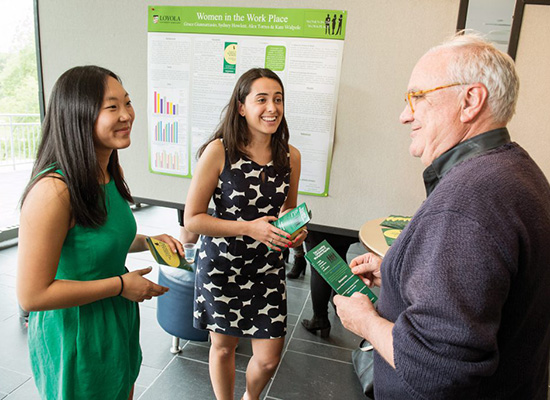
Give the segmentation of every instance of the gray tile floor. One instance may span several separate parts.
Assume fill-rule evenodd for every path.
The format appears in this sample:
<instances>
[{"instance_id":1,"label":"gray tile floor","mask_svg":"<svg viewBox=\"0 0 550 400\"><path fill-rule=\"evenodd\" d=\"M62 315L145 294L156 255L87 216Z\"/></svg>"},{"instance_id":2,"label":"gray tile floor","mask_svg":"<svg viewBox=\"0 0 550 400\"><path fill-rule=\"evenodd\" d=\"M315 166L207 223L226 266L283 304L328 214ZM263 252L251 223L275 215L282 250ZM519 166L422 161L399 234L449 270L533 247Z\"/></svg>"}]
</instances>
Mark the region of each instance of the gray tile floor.
<instances>
[{"instance_id":1,"label":"gray tile floor","mask_svg":"<svg viewBox=\"0 0 550 400\"><path fill-rule=\"evenodd\" d=\"M264 392L264 398L273 400L310 399L363 399L362 393L351 363L351 352L361 340L342 327L332 308L330 314L332 329L330 337L323 339L306 331L298 322L311 316L311 304L308 272L305 277L287 281L289 325L282 361L275 375ZM174 356L170 351L172 339L158 324L156 317L156 299L141 303L141 342L143 353L142 368L136 384L134 399L214 399L208 372L208 342L181 341L182 352ZM0 249L0 399L14 400L19 399L29 400L38 399L32 376L28 357L26 328L19 317L15 293L17 246ZM148 235L165 232L178 237L177 213L171 209L156 207L144 207L135 211L139 232ZM246 364L251 355L250 341L242 340L237 350L236 399L244 393ZM135 253L128 256L127 265L131 270L152 265L154 270L148 276L155 282L158 278L158 268L148 253Z\"/></svg>"}]
</instances>

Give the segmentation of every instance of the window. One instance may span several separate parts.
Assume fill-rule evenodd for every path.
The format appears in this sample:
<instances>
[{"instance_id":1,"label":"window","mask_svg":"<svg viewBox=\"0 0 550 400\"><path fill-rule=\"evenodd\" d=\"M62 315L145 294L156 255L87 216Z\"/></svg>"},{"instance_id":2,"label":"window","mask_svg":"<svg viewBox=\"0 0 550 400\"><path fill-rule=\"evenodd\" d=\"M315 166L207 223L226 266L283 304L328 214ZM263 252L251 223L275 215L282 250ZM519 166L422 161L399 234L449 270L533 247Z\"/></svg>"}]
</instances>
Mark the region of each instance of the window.
<instances>
[{"instance_id":1,"label":"window","mask_svg":"<svg viewBox=\"0 0 550 400\"><path fill-rule=\"evenodd\" d=\"M35 34L35 24L33 0L3 1L0 17L0 194L0 240L11 239L8 227L12 228L18 226L18 205L20 197L29 178L40 135L40 113Z\"/></svg>"}]
</instances>

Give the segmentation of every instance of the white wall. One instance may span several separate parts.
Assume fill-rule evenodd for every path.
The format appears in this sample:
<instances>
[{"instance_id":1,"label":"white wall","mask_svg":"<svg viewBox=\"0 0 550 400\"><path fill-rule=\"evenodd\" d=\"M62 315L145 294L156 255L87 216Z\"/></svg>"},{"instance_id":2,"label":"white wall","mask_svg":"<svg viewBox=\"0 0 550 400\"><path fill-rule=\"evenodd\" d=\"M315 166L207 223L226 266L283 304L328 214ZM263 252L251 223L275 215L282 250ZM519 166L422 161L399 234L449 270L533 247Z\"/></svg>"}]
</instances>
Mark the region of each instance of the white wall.
<instances>
[{"instance_id":1,"label":"white wall","mask_svg":"<svg viewBox=\"0 0 550 400\"><path fill-rule=\"evenodd\" d=\"M512 139L516 141L526 149L541 168L549 180L550 178L550 37L547 32L550 25L550 5L526 5L525 7L516 57L516 64L520 80L520 89L516 113L509 126Z\"/></svg>"},{"instance_id":2,"label":"white wall","mask_svg":"<svg viewBox=\"0 0 550 400\"><path fill-rule=\"evenodd\" d=\"M209 0L200 2L200 6L281 7L344 9L348 11L347 27L339 95L334 149L328 198L301 196L300 201L306 201L314 214L313 224L356 230L367 220L390 214L413 214L425 197L421 173L423 169L420 161L409 156L409 128L399 124L398 117L404 106L403 100L410 72L418 59L428 48L439 43L455 31L460 0L364 0L342 1L319 0L291 1L240 0L234 1ZM147 95L147 5L198 5L190 0L146 2L131 0L110 1L104 0L40 0L39 9L45 93L47 97L55 81L62 72L76 65L97 64L110 69L121 75L126 89L131 94L137 115L131 148L122 152L121 157L126 176L134 196L179 203L184 203L189 183L188 179L149 174L147 159L146 103Z\"/></svg>"}]
</instances>

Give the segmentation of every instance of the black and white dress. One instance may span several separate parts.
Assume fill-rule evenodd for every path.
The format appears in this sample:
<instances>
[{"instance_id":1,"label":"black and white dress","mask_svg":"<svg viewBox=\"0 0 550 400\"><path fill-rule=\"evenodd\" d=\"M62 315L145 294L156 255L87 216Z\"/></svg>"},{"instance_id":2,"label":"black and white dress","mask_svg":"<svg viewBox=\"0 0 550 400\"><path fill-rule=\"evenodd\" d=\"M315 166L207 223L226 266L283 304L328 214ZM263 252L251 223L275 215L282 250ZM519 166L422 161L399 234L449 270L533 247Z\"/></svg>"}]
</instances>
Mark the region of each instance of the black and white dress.
<instances>
[{"instance_id":1,"label":"black and white dress","mask_svg":"<svg viewBox=\"0 0 550 400\"><path fill-rule=\"evenodd\" d=\"M213 237L203 236L198 258L195 286L194 327L238 337L269 338L280 338L286 334L286 319L287 313L285 271L285 266L281 252L271 250L264 244L248 236L224 237ZM287 197L291 173L277 174L272 161L264 167L245 157L231 165L226 151L224 168L220 176L213 197L215 205L215 217L226 220L249 221L265 216L277 216Z\"/></svg>"}]
</instances>

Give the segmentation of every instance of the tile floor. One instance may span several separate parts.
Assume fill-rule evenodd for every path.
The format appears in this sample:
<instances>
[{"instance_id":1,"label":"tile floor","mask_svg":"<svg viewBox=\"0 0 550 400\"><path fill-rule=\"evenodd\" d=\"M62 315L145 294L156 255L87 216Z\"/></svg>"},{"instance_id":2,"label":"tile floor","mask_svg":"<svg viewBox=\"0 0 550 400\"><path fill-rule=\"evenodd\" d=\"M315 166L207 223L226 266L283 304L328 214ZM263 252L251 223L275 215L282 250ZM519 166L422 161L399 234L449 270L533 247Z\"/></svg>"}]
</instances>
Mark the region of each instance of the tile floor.
<instances>
[{"instance_id":1,"label":"tile floor","mask_svg":"<svg viewBox=\"0 0 550 400\"><path fill-rule=\"evenodd\" d=\"M263 398L272 400L313 399L364 399L351 363L351 352L359 343L359 338L344 329L331 308L330 313L332 329L329 339L323 339L306 331L298 322L311 316L311 304L308 272L305 277L288 281L288 332L282 361L274 377L264 391ZM181 341L182 352L174 356L170 351L172 339L158 324L156 318L156 299L141 303L141 342L143 353L143 361L141 371L136 383L134 399L192 399L197 400L214 398L208 374L208 342ZM13 400L19 399L32 400L39 398L33 382L28 356L26 329L19 316L15 294L17 247L0 248L0 399ZM139 232L145 234L168 233L177 237L178 233L177 216L175 210L158 207L144 207L135 211ZM238 399L244 393L246 364L251 355L250 341L242 340L237 351L236 366L237 370L235 395ZM149 276L156 281L158 277L158 268L148 253L134 253L128 257L127 264L129 269L141 268L152 265L154 269Z\"/></svg>"}]
</instances>

